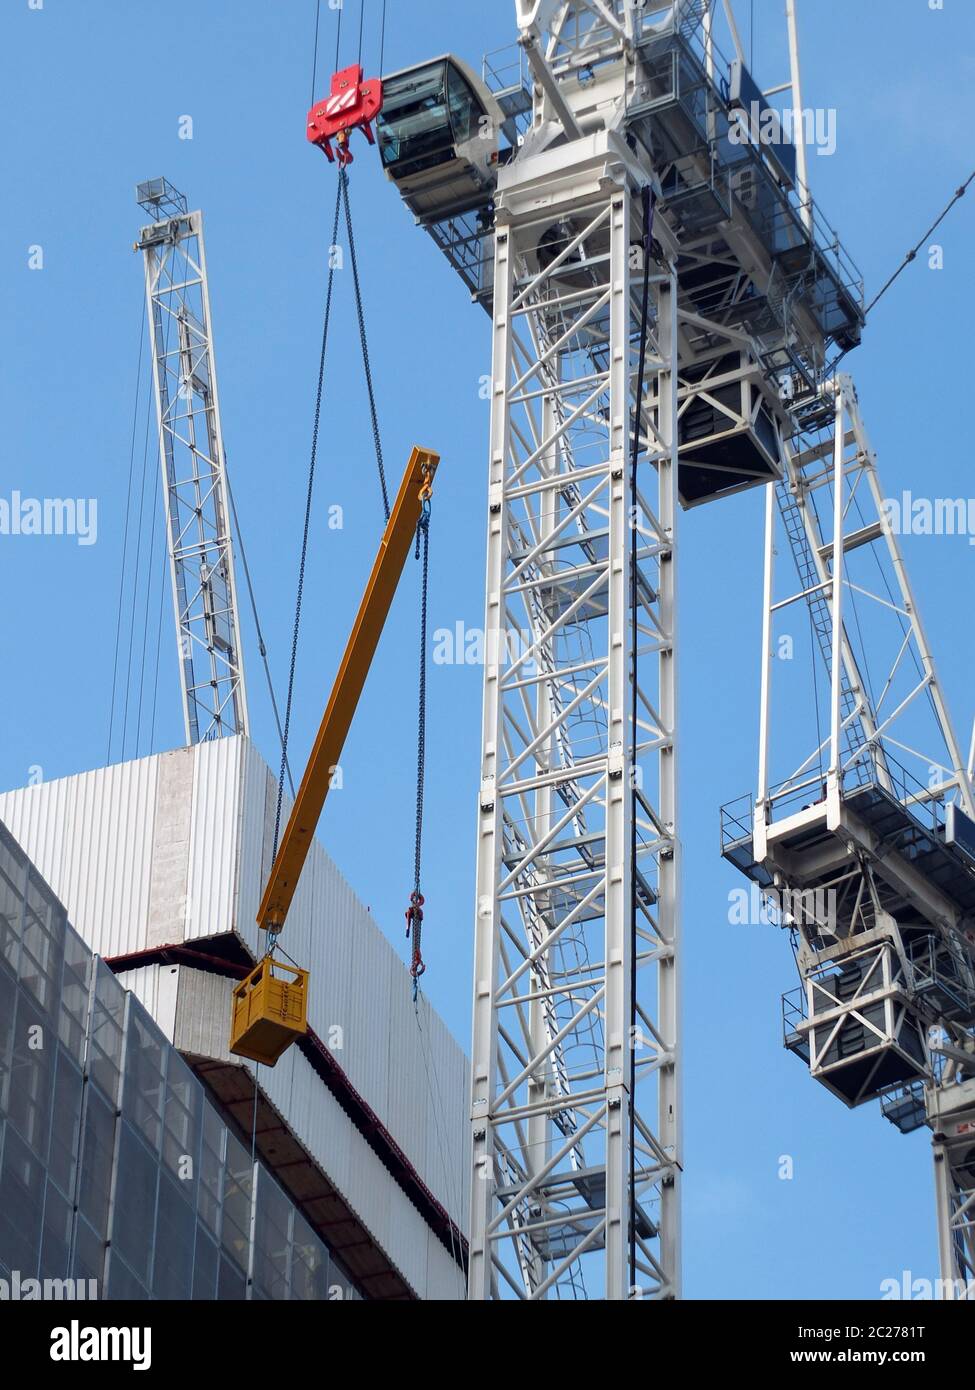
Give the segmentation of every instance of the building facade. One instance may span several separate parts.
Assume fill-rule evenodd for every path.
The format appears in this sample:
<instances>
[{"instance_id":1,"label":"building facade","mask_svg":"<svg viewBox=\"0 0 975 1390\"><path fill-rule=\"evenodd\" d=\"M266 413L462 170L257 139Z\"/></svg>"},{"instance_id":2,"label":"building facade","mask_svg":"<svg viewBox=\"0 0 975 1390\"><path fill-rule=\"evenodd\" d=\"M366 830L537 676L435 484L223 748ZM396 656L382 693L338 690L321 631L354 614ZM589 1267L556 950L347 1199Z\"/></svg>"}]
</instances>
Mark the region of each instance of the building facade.
<instances>
[{"instance_id":1,"label":"building facade","mask_svg":"<svg viewBox=\"0 0 975 1390\"><path fill-rule=\"evenodd\" d=\"M17 1008L0 999L0 1025L13 1059L4 1083L11 1096L12 1199L0 1198L10 1221L30 1228L0 1240L0 1262L23 1273L37 1256L45 1266L101 1280L105 1296L188 1297L197 1280L216 1297L361 1296L370 1300L459 1299L465 1295L465 1123L470 1070L462 1050L423 997L413 1009L409 971L320 845L314 844L288 921L287 952L310 970L309 1032L271 1068L242 1061L228 1052L232 990L264 949L254 919L271 858L276 782L249 740L237 736L0 794L0 822L7 827L5 990L17 989ZM265 1239L278 1251L274 1278L264 1260ZM28 1036L57 1042L34 1058ZM72 1127L79 1088L86 1108ZM159 1211L150 1230L150 1194Z\"/></svg>"},{"instance_id":2,"label":"building facade","mask_svg":"<svg viewBox=\"0 0 975 1390\"><path fill-rule=\"evenodd\" d=\"M74 932L64 908L4 826L0 825L0 1275L9 1291L31 1292L29 1281L78 1296L114 1299L356 1299L362 1297L353 1280L268 1171L210 1102L204 1086L136 998Z\"/></svg>"}]
</instances>

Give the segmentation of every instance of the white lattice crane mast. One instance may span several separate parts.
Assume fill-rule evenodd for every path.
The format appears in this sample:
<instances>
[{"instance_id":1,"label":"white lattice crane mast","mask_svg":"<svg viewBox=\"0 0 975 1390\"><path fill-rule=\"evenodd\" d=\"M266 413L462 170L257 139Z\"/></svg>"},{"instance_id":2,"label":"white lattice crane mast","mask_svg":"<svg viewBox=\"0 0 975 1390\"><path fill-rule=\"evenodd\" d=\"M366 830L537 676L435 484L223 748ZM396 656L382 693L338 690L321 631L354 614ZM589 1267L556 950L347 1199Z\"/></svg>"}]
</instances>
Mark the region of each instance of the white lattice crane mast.
<instances>
[{"instance_id":1,"label":"white lattice crane mast","mask_svg":"<svg viewBox=\"0 0 975 1390\"><path fill-rule=\"evenodd\" d=\"M797 421L783 484L769 489L765 549L765 608L758 791L753 814L724 808L725 855L768 893L776 920L791 931L802 984L784 1000L785 1045L806 1063L813 1077L852 1108L879 1099L884 1115L904 1133L928 1124L932 1130L943 1296L975 1296L975 803L970 772L952 722L901 548L897 500L885 498L852 379L840 374L821 390L821 407ZM786 740L815 711L798 709L792 680L788 720L776 720L776 652L799 607L812 626L814 662L807 679L811 705L818 694L814 738ZM776 550L790 550L800 582L777 583Z\"/></svg>"},{"instance_id":2,"label":"white lattice crane mast","mask_svg":"<svg viewBox=\"0 0 975 1390\"><path fill-rule=\"evenodd\" d=\"M231 514L213 345L202 214L187 211L186 199L163 178L138 185L137 201L155 220L142 229L137 246L143 253L162 481L186 740L190 744L249 731L231 530Z\"/></svg>"},{"instance_id":3,"label":"white lattice crane mast","mask_svg":"<svg viewBox=\"0 0 975 1390\"><path fill-rule=\"evenodd\" d=\"M883 1112L903 1132L927 1123L933 1131L939 1244L944 1296L972 1298L975 1288L975 806L971 777L952 721L901 550L895 505L884 496L852 380L839 375L829 391L831 417L797 440L779 508L804 585L788 599L775 599L773 581L775 513L770 507L766 541L766 652L771 651L776 615L803 600L819 636L830 689L827 735L785 782L769 781L773 661L765 659L762 705L763 749L753 845L755 861L773 876L772 887L822 902L819 913L793 912L803 990L787 1027L786 1044L806 1060L814 1077L852 1106L880 1097Z\"/></svg>"},{"instance_id":4,"label":"white lattice crane mast","mask_svg":"<svg viewBox=\"0 0 975 1390\"><path fill-rule=\"evenodd\" d=\"M605 5L517 6L521 40L537 84L533 128L499 182L495 228L485 687L478 844L473 1063L473 1190L470 1297L568 1295L626 1299L636 1282L657 1297L679 1292L678 855L676 796L676 285L673 261L664 256L649 272L650 333L636 565L637 614L632 609L630 459L640 338L642 274L631 253L643 238L641 190L654 182L652 166L614 130L625 98L627 31ZM598 39L610 107L586 138L562 89L557 64ZM631 722L634 639L643 647L637 724Z\"/></svg>"},{"instance_id":5,"label":"white lattice crane mast","mask_svg":"<svg viewBox=\"0 0 975 1390\"><path fill-rule=\"evenodd\" d=\"M789 398L816 398L830 344L852 345L860 334L862 289L831 232L799 192L795 150L731 138L738 108L762 99L740 55L729 63L717 50L709 0L637 5L619 0L518 0L519 51L513 64L492 55L482 84L452 56L386 77L377 138L387 174L492 322L484 708L478 814L473 1055L470 1297L667 1299L680 1295L680 836L677 807L678 503L689 508L784 475Z\"/></svg>"}]
</instances>

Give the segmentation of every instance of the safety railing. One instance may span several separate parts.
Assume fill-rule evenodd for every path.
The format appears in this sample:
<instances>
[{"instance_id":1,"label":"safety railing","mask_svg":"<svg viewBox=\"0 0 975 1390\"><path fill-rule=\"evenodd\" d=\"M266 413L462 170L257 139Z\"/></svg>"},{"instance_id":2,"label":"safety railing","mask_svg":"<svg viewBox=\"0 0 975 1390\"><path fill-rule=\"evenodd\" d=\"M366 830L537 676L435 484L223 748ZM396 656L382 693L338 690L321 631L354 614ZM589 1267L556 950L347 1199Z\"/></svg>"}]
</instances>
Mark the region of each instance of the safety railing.
<instances>
[{"instance_id":1,"label":"safety railing","mask_svg":"<svg viewBox=\"0 0 975 1390\"><path fill-rule=\"evenodd\" d=\"M729 141L732 62L713 34L707 40L702 24L693 24L670 30L671 42L679 44L696 71L690 85L675 72L673 96L694 120L703 137L711 144L714 161L725 168L751 166L761 170L765 188L773 193L770 207L756 211L752 223L770 246L795 245L808 240L857 308L862 309L864 301L863 273L841 243L839 234L808 191L797 187L786 191L767 168L760 148L748 142L732 147ZM645 13L638 22L641 43L652 43L668 35L662 25L662 6ZM699 94L703 85L708 89L707 119L698 102L690 101L691 93ZM736 159L728 160L733 148ZM810 225L803 221L804 213Z\"/></svg>"},{"instance_id":2,"label":"safety railing","mask_svg":"<svg viewBox=\"0 0 975 1390\"><path fill-rule=\"evenodd\" d=\"M808 1020L808 1011L806 993L804 986L799 986L783 994L781 999L782 1013L782 1027L783 1041L787 1047L794 1049L804 1038L801 1028Z\"/></svg>"},{"instance_id":3,"label":"safety railing","mask_svg":"<svg viewBox=\"0 0 975 1390\"><path fill-rule=\"evenodd\" d=\"M933 794L929 788L893 757L885 745L868 742L862 745L842 770L840 783L843 793L849 794L867 787L874 787L902 805L924 829L943 836L945 823L945 806L942 794ZM773 786L769 794L770 815L774 820L809 805L825 800L827 785L827 771L821 767L805 774L797 781L795 775Z\"/></svg>"},{"instance_id":4,"label":"safety railing","mask_svg":"<svg viewBox=\"0 0 975 1390\"><path fill-rule=\"evenodd\" d=\"M498 100L506 117L504 129L513 146L530 126L533 106L533 83L525 51L520 44L511 44L485 54L482 61L482 79L488 89Z\"/></svg>"},{"instance_id":5,"label":"safety railing","mask_svg":"<svg viewBox=\"0 0 975 1390\"><path fill-rule=\"evenodd\" d=\"M880 1105L882 1114L902 1133L911 1133L922 1127L926 1121L926 1111L924 1097L925 1083L919 1080L880 1094Z\"/></svg>"},{"instance_id":6,"label":"safety railing","mask_svg":"<svg viewBox=\"0 0 975 1390\"><path fill-rule=\"evenodd\" d=\"M975 975L972 958L967 958L959 946L947 935L931 933L909 943L906 949L911 987L917 995L934 995L939 1002L939 1012L943 1013L952 1008L970 1016L975 1010Z\"/></svg>"},{"instance_id":7,"label":"safety railing","mask_svg":"<svg viewBox=\"0 0 975 1390\"><path fill-rule=\"evenodd\" d=\"M754 815L754 798L751 793L747 793L727 803L720 808L721 849L723 854L730 846L747 841L753 835Z\"/></svg>"}]
</instances>

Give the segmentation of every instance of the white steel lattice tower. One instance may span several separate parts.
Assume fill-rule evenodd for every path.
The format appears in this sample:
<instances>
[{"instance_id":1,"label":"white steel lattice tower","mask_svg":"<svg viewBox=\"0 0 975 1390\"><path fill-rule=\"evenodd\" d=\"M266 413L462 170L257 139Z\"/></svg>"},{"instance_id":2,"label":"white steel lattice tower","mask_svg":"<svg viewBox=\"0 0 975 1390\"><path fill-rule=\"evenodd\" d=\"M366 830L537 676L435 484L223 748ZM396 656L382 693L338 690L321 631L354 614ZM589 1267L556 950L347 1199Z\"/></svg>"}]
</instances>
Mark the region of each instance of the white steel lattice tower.
<instances>
[{"instance_id":1,"label":"white steel lattice tower","mask_svg":"<svg viewBox=\"0 0 975 1390\"><path fill-rule=\"evenodd\" d=\"M941 1084L927 1093L927 1119L934 1132L933 1149L940 1263L943 1283L941 1297L975 1302L975 1047L970 1033L967 1039L940 1040L949 1057Z\"/></svg>"},{"instance_id":2,"label":"white steel lattice tower","mask_svg":"<svg viewBox=\"0 0 975 1390\"><path fill-rule=\"evenodd\" d=\"M522 165L499 199L495 271L484 713L476 910L471 1297L626 1297L634 1282L649 1296L675 1296L679 1288L678 905L675 739L676 352L674 275L665 262L651 273L653 310L647 363L648 399L636 529L630 527L630 444L639 352L640 298L630 250L641 242L640 171L622 142L603 133L587 145L588 159L571 147ZM638 716L634 751L631 679L634 633L640 647ZM636 627L631 599L631 545L636 540Z\"/></svg>"},{"instance_id":3,"label":"white steel lattice tower","mask_svg":"<svg viewBox=\"0 0 975 1390\"><path fill-rule=\"evenodd\" d=\"M910 523L910 498L885 498L852 379L840 374L822 389L819 406L804 413L788 450L785 480L768 488L765 549L765 605L758 793L752 815L745 806L724 808L725 854L766 892L776 920L790 929L802 984L784 998L784 1041L818 1081L852 1108L878 1099L885 1116L903 1133L931 1126L943 1297L975 1297L975 807L970 772L954 729L903 555L898 531ZM815 700L815 710L799 708L796 681L774 698L789 669L775 657L797 607L804 609L811 625L813 665L805 676L805 703ZM780 527L800 580L778 588L775 560ZM776 762L791 770L786 778L772 776ZM787 704L788 721L775 716Z\"/></svg>"},{"instance_id":4,"label":"white steel lattice tower","mask_svg":"<svg viewBox=\"0 0 975 1390\"><path fill-rule=\"evenodd\" d=\"M860 341L863 282L808 193L801 151L759 140L747 114L768 105L747 68L731 5L702 0L516 0L519 49L488 56L480 89L452 57L392 75L377 135L388 175L493 325L484 701L475 926L470 1297L667 1299L680 1296L680 836L677 809L677 513L784 477L792 408L818 406L829 353ZM483 112L481 134L505 134L493 158L450 136L446 87ZM720 10L735 57L721 53L714 25ZM649 257L643 255L649 189L655 218Z\"/></svg>"},{"instance_id":5,"label":"white steel lattice tower","mask_svg":"<svg viewBox=\"0 0 975 1390\"><path fill-rule=\"evenodd\" d=\"M138 186L138 202L157 220L142 230L137 246L143 253L169 555L178 645L178 656L187 744L249 731L235 581L225 454L221 429L201 212L187 212L186 199L162 178Z\"/></svg>"}]
</instances>

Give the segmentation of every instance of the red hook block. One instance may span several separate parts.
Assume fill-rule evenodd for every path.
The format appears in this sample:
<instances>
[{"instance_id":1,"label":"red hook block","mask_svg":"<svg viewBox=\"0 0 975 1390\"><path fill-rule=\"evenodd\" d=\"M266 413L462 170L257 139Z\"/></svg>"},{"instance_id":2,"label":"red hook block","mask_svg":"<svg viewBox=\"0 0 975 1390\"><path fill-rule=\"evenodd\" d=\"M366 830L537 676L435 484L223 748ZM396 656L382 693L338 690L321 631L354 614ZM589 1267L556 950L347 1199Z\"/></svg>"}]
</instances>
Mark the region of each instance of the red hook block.
<instances>
[{"instance_id":1,"label":"red hook block","mask_svg":"<svg viewBox=\"0 0 975 1390\"><path fill-rule=\"evenodd\" d=\"M343 166L352 162L353 157L349 148L349 133L356 128L361 128L370 144L375 144L371 123L383 108L383 86L380 78L363 81L363 69L357 63L333 75L329 96L316 103L308 114L307 139L321 148L331 162L335 162L336 154L332 147L332 140L336 140L338 161Z\"/></svg>"}]
</instances>

